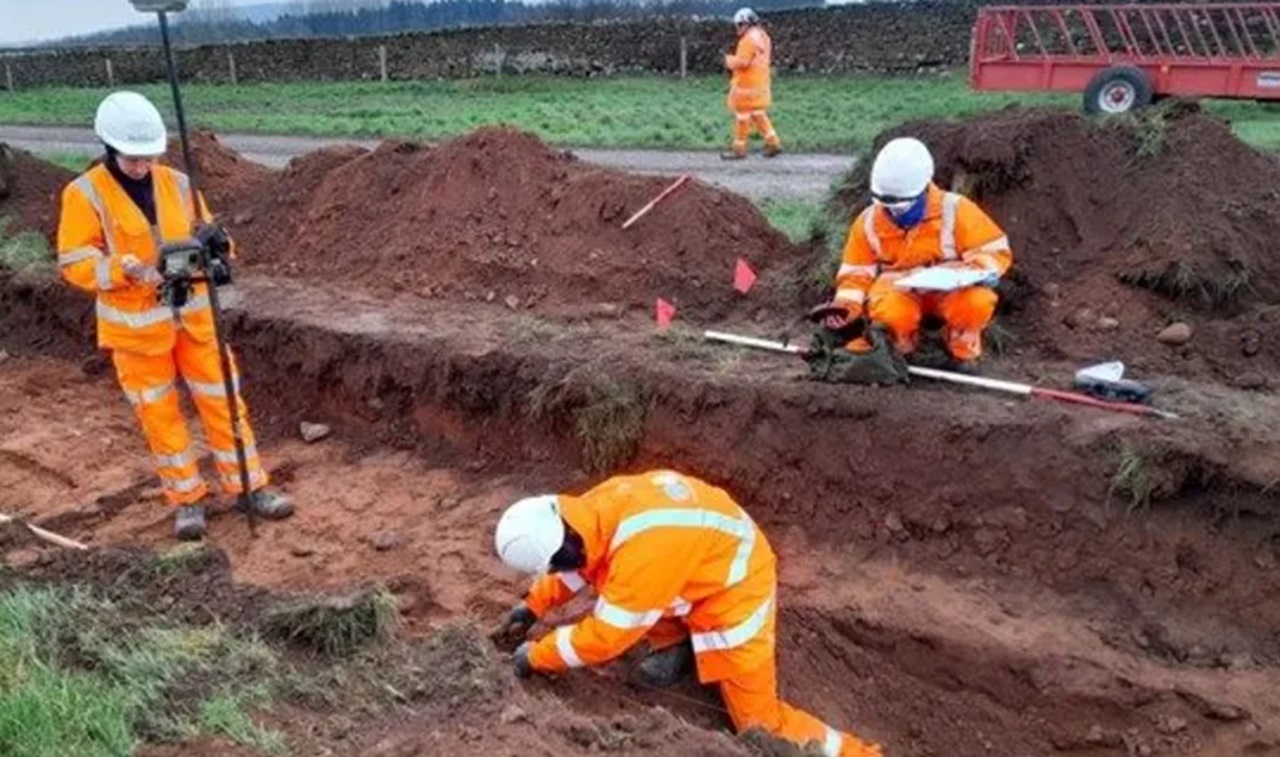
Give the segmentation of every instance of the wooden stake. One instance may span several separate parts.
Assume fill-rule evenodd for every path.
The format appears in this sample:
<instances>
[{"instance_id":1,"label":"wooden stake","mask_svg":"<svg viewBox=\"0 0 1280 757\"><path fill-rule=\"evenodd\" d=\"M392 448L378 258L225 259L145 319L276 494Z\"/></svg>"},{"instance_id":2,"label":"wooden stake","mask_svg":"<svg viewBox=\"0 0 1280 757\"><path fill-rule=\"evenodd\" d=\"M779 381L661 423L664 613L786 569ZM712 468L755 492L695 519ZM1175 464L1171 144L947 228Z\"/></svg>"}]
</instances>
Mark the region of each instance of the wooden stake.
<instances>
[{"instance_id":1,"label":"wooden stake","mask_svg":"<svg viewBox=\"0 0 1280 757\"><path fill-rule=\"evenodd\" d=\"M18 523L24 526L39 538L47 542L66 548L80 550L88 550L87 546L81 543L30 524L8 515L0 513L0 524L9 523Z\"/></svg>"}]
</instances>

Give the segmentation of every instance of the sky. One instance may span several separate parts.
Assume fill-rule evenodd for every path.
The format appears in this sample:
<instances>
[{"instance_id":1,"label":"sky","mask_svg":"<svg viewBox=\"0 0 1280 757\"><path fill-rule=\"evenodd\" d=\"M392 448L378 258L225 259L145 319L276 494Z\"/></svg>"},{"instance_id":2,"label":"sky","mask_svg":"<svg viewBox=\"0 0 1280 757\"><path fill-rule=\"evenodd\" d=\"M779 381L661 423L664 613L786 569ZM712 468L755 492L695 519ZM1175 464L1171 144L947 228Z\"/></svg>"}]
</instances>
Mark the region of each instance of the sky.
<instances>
[{"instance_id":1,"label":"sky","mask_svg":"<svg viewBox=\"0 0 1280 757\"><path fill-rule=\"evenodd\" d=\"M152 16L136 12L128 0L0 0L0 45L51 39L139 23ZM262 2L262 0L231 0L233 5L244 6Z\"/></svg>"}]
</instances>

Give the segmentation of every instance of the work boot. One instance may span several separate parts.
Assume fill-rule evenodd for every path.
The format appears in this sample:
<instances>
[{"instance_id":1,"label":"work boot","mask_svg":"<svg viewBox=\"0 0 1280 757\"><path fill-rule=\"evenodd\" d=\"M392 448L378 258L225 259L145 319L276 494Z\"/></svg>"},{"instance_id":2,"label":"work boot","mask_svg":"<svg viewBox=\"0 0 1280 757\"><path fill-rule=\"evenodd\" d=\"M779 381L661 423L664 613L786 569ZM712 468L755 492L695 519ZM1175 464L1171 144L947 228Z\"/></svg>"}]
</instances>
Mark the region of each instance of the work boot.
<instances>
[{"instance_id":1,"label":"work boot","mask_svg":"<svg viewBox=\"0 0 1280 757\"><path fill-rule=\"evenodd\" d=\"M287 496L278 490L270 487L265 487L251 493L249 497L249 506L256 516L269 520L281 520L292 515L294 508L292 500ZM243 513L244 509L242 502L238 498L235 511Z\"/></svg>"},{"instance_id":2,"label":"work boot","mask_svg":"<svg viewBox=\"0 0 1280 757\"><path fill-rule=\"evenodd\" d=\"M206 532L205 508L198 504L178 507L175 517L174 532L177 539L181 541L194 541L202 539Z\"/></svg>"},{"instance_id":3,"label":"work boot","mask_svg":"<svg viewBox=\"0 0 1280 757\"><path fill-rule=\"evenodd\" d=\"M763 158L772 158L776 157L782 153L782 149L780 144L766 144L763 149Z\"/></svg>"},{"instance_id":4,"label":"work boot","mask_svg":"<svg viewBox=\"0 0 1280 757\"><path fill-rule=\"evenodd\" d=\"M694 666L694 655L691 643L687 640L649 654L637 665L633 672L634 679L641 684L656 688L665 688L675 684L692 673Z\"/></svg>"}]
</instances>

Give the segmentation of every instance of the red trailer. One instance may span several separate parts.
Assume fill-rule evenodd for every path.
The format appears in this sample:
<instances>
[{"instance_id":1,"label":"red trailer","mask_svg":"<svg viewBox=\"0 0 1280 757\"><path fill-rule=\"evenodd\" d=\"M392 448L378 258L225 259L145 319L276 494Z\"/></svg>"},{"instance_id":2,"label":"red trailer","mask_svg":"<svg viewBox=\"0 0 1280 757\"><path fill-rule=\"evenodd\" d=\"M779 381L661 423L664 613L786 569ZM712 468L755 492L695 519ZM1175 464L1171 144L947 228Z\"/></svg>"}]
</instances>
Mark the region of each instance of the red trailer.
<instances>
[{"instance_id":1,"label":"red trailer","mask_svg":"<svg viewBox=\"0 0 1280 757\"><path fill-rule=\"evenodd\" d=\"M974 90L1083 92L1086 112L1121 113L1147 105L1159 97L1173 95L1280 101L1280 3L1164 4L993 6L980 8L971 41L970 76Z\"/></svg>"}]
</instances>

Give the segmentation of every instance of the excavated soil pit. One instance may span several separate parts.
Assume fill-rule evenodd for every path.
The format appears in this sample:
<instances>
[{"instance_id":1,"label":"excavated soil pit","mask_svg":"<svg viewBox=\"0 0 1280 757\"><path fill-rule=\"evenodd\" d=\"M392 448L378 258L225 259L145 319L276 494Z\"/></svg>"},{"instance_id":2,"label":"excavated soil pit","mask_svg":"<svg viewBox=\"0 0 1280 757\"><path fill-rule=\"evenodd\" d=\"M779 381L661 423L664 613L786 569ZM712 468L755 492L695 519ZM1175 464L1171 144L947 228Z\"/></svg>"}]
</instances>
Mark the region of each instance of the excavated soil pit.
<instances>
[{"instance_id":1,"label":"excavated soil pit","mask_svg":"<svg viewBox=\"0 0 1280 757\"><path fill-rule=\"evenodd\" d=\"M1162 398L1186 417L1171 424L920 385L907 390L825 386L797 380L802 369L773 357L712 349L681 328L655 335L646 313L580 311L563 289L529 309L388 290L345 276L341 287L309 275L280 276L259 259L238 281L227 326L240 352L268 466L302 506L290 523L264 525L256 539L230 514L213 519L211 541L227 552L235 580L274 590L342 590L363 582L383 582L398 594L409 633L428 638L441 623L465 617L492 623L521 588L491 557L491 523L513 497L554 487L579 491L610 471L673 465L731 488L767 531L782 561L780 667L785 696L831 721L883 741L892 755L1267 754L1279 750L1280 540L1272 484L1280 474L1280 404L1273 396L1222 387L1193 371L1161 382ZM0 346L12 355L0 367L0 511L17 512L91 544L167 544L170 525L128 409L103 364L89 356L85 300L40 277L7 275L0 279ZM467 711L457 728L407 720L366 725L360 753L391 754L446 748L457 753L543 747L570 754L625 748L641 754L736 754L741 747L710 731L724 727L713 698L689 686L670 694L634 691L614 667L599 678L588 674L522 684L513 695L535 724L504 723L482 708ZM1042 357L1008 355L992 363L993 374L1069 375L1071 367ZM755 293L745 300L711 298L694 311L735 321L754 312ZM47 548L5 535L0 544L10 564L39 567ZM646 725L649 705L661 705L693 725L670 731ZM329 422L334 436L311 446L295 439L300 420ZM564 740L540 727L547 713L587 720ZM339 167L368 156L321 155ZM783 303L761 292L766 315Z\"/></svg>"}]
</instances>

